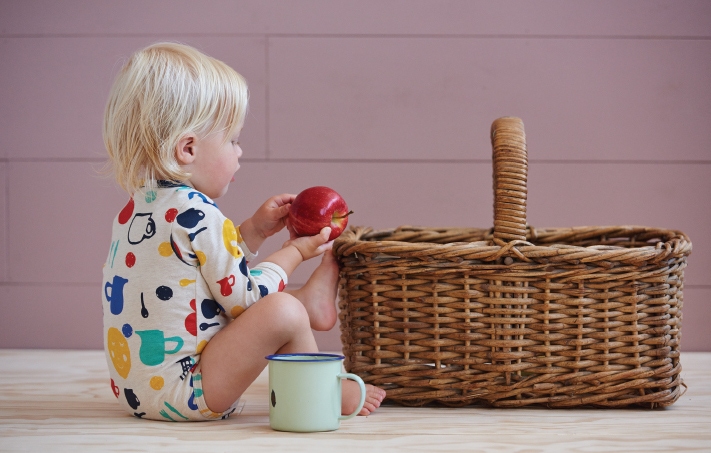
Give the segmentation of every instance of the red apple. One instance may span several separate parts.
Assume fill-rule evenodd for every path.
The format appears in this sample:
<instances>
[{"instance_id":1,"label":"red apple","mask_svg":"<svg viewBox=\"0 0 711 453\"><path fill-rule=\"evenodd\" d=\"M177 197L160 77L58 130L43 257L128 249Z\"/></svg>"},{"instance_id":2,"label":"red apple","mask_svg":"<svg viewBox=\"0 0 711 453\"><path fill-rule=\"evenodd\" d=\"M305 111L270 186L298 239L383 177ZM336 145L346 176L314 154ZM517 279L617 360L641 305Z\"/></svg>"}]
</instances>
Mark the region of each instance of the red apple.
<instances>
[{"instance_id":1,"label":"red apple","mask_svg":"<svg viewBox=\"0 0 711 453\"><path fill-rule=\"evenodd\" d=\"M339 237L348 224L348 216L352 214L343 198L335 190L322 186L316 186L304 190L295 197L289 213L289 221L294 231L299 237L316 235L325 227L329 226L331 230L329 241Z\"/></svg>"}]
</instances>

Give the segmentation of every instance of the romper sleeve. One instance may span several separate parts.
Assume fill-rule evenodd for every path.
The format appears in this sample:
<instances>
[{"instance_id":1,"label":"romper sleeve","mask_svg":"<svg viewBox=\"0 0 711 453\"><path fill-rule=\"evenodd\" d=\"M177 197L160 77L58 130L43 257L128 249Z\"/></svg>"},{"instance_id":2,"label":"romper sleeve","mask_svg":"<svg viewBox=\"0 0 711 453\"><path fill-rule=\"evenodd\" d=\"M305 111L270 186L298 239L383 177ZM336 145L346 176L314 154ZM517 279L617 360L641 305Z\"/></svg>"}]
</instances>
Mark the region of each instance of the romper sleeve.
<instances>
[{"instance_id":1,"label":"romper sleeve","mask_svg":"<svg viewBox=\"0 0 711 453\"><path fill-rule=\"evenodd\" d=\"M239 228L230 219L226 218L211 200L204 196L195 198L199 201L187 203L178 215L179 220L181 215L194 220L183 222L183 227L174 229L173 234L176 243L181 243L192 251L185 258L197 266L215 300L222 306L229 317L234 318L267 294L283 290L287 282L287 275L281 267L274 263L264 262L250 268L247 263L257 255L249 250L241 236Z\"/></svg>"}]
</instances>

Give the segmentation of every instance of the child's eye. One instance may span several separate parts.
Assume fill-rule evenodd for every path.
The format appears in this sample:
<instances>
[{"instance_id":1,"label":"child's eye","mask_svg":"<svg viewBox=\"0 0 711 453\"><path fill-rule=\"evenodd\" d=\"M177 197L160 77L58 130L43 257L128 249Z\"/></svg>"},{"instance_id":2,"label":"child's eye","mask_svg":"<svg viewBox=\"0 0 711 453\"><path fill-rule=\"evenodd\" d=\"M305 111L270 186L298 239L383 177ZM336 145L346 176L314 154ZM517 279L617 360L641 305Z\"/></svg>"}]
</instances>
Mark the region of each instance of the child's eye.
<instances>
[{"instance_id":1,"label":"child's eye","mask_svg":"<svg viewBox=\"0 0 711 453\"><path fill-rule=\"evenodd\" d=\"M232 141L233 146L237 146L240 145L240 142L235 140Z\"/></svg>"}]
</instances>

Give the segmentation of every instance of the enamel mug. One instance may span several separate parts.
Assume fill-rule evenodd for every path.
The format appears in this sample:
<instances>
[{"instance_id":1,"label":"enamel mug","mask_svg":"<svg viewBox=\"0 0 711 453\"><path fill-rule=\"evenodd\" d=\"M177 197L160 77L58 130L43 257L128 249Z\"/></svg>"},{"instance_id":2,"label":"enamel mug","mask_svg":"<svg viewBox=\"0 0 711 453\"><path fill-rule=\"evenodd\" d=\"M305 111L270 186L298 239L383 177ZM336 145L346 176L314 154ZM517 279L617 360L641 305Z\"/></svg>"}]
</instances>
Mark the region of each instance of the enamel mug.
<instances>
[{"instance_id":1,"label":"enamel mug","mask_svg":"<svg viewBox=\"0 0 711 453\"><path fill-rule=\"evenodd\" d=\"M365 385L361 378L354 374L342 372L342 363L344 356L333 354L306 353L302 354L284 354L272 355L265 357L269 362L269 415L271 428L278 431L305 432L332 431L338 429L341 421L354 417L362 409L365 399ZM351 415L341 415L342 379L352 379L359 384L361 395L358 407Z\"/></svg>"}]
</instances>

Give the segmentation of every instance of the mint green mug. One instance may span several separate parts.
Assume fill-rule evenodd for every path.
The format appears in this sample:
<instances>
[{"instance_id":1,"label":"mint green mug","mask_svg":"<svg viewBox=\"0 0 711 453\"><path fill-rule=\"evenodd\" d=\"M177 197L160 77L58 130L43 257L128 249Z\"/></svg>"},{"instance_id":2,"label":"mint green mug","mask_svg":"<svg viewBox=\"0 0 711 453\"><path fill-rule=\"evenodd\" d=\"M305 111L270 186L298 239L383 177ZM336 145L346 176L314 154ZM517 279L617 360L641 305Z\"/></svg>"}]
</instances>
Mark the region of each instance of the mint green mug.
<instances>
[{"instance_id":1,"label":"mint green mug","mask_svg":"<svg viewBox=\"0 0 711 453\"><path fill-rule=\"evenodd\" d=\"M305 432L332 431L338 429L341 421L354 417L363 407L365 400L365 385L361 378L351 373L341 373L344 356L333 354L311 353L301 354L281 354L266 356L269 363L269 415L271 428L278 431ZM357 409L350 415L341 415L342 379L352 379L360 385L361 397Z\"/></svg>"}]
</instances>

